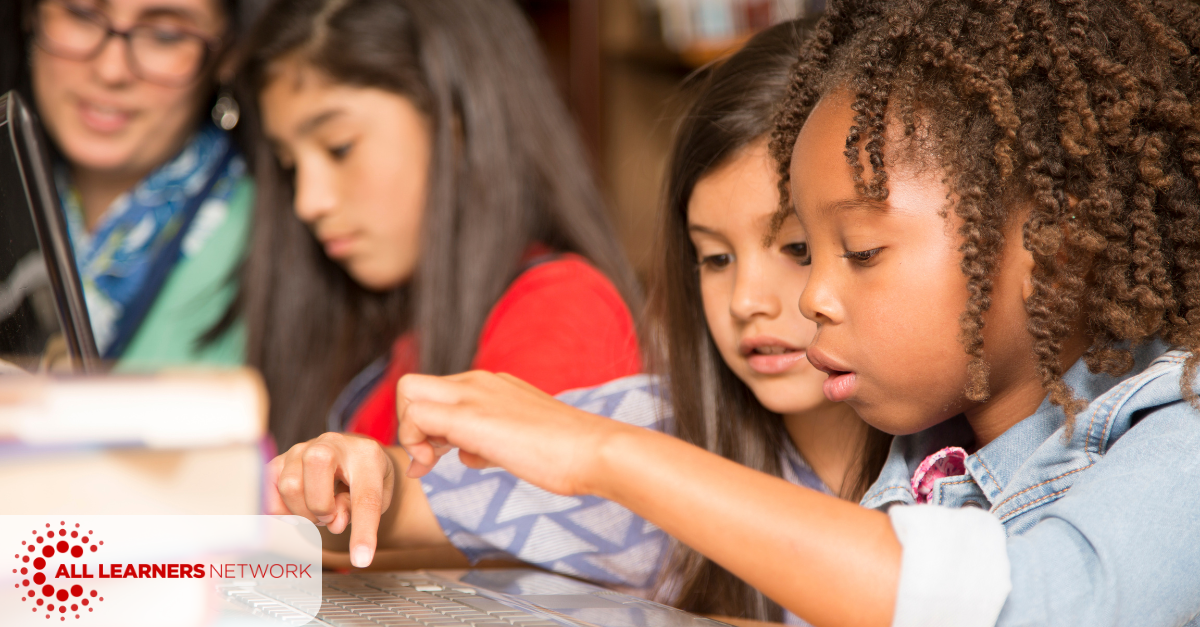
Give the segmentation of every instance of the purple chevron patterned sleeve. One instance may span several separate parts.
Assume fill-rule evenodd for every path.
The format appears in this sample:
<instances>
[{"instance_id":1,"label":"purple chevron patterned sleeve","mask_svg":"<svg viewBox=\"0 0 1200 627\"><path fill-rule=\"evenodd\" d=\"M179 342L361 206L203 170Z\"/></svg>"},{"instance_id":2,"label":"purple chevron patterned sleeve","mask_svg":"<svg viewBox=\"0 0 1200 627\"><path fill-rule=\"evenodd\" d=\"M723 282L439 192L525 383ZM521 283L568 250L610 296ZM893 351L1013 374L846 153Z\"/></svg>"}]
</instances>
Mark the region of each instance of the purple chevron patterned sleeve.
<instances>
[{"instance_id":1,"label":"purple chevron patterned sleeve","mask_svg":"<svg viewBox=\"0 0 1200 627\"><path fill-rule=\"evenodd\" d=\"M657 527L615 503L595 497L565 497L546 492L500 469L473 470L463 465L454 452L444 457L421 482L432 508L448 538L474 562L488 558L513 558L561 573L577 576L596 582L644 592L654 583L668 537ZM671 418L669 406L663 402L659 381L648 374L622 378L599 387L565 392L557 398L580 409L634 425L663 431Z\"/></svg>"}]
</instances>

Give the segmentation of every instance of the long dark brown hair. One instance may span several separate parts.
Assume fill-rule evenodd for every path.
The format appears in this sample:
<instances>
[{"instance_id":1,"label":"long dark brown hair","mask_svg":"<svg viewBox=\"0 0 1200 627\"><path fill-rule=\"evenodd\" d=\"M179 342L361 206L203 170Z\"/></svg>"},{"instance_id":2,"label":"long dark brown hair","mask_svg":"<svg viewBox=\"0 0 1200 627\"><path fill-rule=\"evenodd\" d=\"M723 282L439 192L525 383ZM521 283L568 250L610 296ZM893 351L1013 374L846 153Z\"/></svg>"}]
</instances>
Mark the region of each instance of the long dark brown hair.
<instances>
[{"instance_id":1,"label":"long dark brown hair","mask_svg":"<svg viewBox=\"0 0 1200 627\"><path fill-rule=\"evenodd\" d=\"M970 294L961 321L961 339L970 358L968 397L981 402L989 397L982 329L1008 225L1026 210L1021 237L1034 258L1033 291L1026 304L1038 373L1051 402L1065 409L1068 430L1084 404L1063 380L1062 348L1081 320L1093 342L1083 357L1091 371L1121 376L1134 366L1129 346L1157 337L1191 352L1181 378L1184 397L1197 404L1191 382L1200 358L1200 130L1200 5L1191 0L1014 0L979 2L969 0L833 1L794 71L771 147L781 172L781 214L790 212L787 174L796 137L813 106L827 91L844 86L855 97L853 126L847 130L846 155L861 195L887 198L886 152L916 149L933 157L944 168L963 236L961 268ZM908 138L898 146L885 144L886 127L895 120ZM860 139L872 165L870 173L859 163Z\"/></svg>"},{"instance_id":2,"label":"long dark brown hair","mask_svg":"<svg viewBox=\"0 0 1200 627\"><path fill-rule=\"evenodd\" d=\"M254 104L276 60L290 54L342 84L386 90L409 99L430 121L432 153L421 237L422 255L413 278L394 290L378 293L362 288L324 254L311 233L293 214L293 184L266 145L258 144L250 158L257 183L256 215L242 286L242 302L248 327L250 363L262 371L272 398L270 428L281 449L322 433L332 400L357 372L384 353L401 333L415 333L419 372L443 376L469 368L486 316L521 268L523 254L535 243L582 255L613 281L635 315L640 305L637 287L593 180L578 135L552 85L529 25L509 0L280 0L267 9L248 41L239 85L250 125L261 125Z\"/></svg>"},{"instance_id":3,"label":"long dark brown hair","mask_svg":"<svg viewBox=\"0 0 1200 627\"><path fill-rule=\"evenodd\" d=\"M788 436L781 416L765 408L722 359L708 329L701 299L696 251L688 234L687 209L695 185L705 175L727 162L741 149L771 133L773 117L785 95L790 71L813 22L805 20L782 23L756 36L744 48L714 68L692 79L697 98L683 117L675 139L666 182L665 205L660 217L661 255L655 272L650 304L654 332L665 348L658 369L668 375L675 436L756 470L780 477L780 455ZM691 611L773 621L782 620L782 608L715 563L677 541L672 541L670 553L659 580L660 599ZM841 497L858 501L880 471L892 438L870 427L852 476L848 477Z\"/></svg>"}]
</instances>

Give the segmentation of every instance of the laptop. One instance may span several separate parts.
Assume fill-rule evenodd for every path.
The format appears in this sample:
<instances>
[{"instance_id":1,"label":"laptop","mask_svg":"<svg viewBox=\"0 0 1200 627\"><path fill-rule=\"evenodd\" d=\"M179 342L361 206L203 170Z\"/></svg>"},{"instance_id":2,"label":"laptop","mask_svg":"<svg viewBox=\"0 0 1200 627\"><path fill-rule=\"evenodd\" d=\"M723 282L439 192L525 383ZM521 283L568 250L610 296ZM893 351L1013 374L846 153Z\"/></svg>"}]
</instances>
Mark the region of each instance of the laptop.
<instances>
[{"instance_id":1,"label":"laptop","mask_svg":"<svg viewBox=\"0 0 1200 627\"><path fill-rule=\"evenodd\" d=\"M94 339L62 207L54 185L50 158L46 143L32 112L14 90L0 96L0 361L5 367L33 371L45 368L56 355L65 356L75 372L94 372L100 370L100 359Z\"/></svg>"},{"instance_id":2,"label":"laptop","mask_svg":"<svg viewBox=\"0 0 1200 627\"><path fill-rule=\"evenodd\" d=\"M223 591L232 602L254 614L267 624L337 627L730 627L724 623L563 576L532 569L469 569L323 574L322 608L314 617L290 604L287 587L256 586L252 587L230 586Z\"/></svg>"}]
</instances>

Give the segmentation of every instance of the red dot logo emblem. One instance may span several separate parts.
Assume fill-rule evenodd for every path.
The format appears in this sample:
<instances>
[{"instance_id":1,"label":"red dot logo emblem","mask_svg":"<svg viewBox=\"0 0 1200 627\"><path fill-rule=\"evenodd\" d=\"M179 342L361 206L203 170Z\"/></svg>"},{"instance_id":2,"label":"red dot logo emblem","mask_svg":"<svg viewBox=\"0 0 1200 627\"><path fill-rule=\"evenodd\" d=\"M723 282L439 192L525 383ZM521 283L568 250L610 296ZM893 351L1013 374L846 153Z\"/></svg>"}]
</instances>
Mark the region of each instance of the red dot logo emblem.
<instances>
[{"instance_id":1,"label":"red dot logo emblem","mask_svg":"<svg viewBox=\"0 0 1200 627\"><path fill-rule=\"evenodd\" d=\"M33 529L30 536L21 542L21 547L14 556L15 565L12 572L21 576L21 581L15 585L22 601L28 604L32 612L45 614L46 619L51 620L56 617L64 623L69 616L78 619L89 612L93 612L96 604L104 600L97 590L70 583L71 579L51 581L63 564L69 572L82 572L82 568L75 565L86 554L95 553L102 549L104 542L96 538L93 530L81 528L79 524L68 525L67 521L58 521L57 525L49 522L42 527Z\"/></svg>"}]
</instances>

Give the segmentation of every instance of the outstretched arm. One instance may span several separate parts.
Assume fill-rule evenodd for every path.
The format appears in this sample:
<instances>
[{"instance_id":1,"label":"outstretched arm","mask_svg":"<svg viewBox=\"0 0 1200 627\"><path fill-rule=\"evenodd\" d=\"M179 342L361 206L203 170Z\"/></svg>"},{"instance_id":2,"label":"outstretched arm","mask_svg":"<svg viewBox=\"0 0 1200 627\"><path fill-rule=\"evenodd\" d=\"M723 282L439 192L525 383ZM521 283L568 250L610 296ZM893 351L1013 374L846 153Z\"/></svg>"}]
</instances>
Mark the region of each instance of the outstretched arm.
<instances>
[{"instance_id":1,"label":"outstretched arm","mask_svg":"<svg viewBox=\"0 0 1200 627\"><path fill-rule=\"evenodd\" d=\"M618 502L707 556L810 622L831 625L887 625L891 622L900 570L900 545L886 516L755 471L662 434L608 420L569 407L514 378L477 372L447 377L407 376L398 384L399 441L414 458L407 474L421 477L451 446L460 448L460 460L476 468L496 464L537 486L564 495L593 494Z\"/></svg>"}]
</instances>

